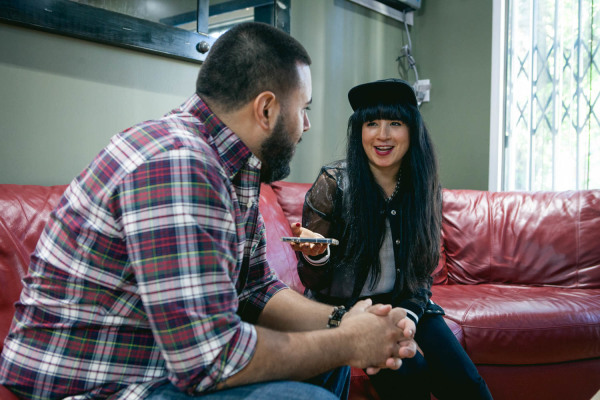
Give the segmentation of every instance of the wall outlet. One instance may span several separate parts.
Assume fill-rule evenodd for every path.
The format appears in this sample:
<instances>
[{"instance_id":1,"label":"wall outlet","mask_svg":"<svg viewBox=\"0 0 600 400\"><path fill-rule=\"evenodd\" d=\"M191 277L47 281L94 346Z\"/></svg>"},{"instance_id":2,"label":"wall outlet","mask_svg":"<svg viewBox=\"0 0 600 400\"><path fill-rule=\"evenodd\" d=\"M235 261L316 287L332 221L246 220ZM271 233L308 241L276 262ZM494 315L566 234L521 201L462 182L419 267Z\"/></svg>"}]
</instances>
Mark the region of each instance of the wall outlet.
<instances>
[{"instance_id":1,"label":"wall outlet","mask_svg":"<svg viewBox=\"0 0 600 400\"><path fill-rule=\"evenodd\" d=\"M419 104L430 101L430 94L431 84L429 79L417 80L413 86L415 91L417 98Z\"/></svg>"}]
</instances>

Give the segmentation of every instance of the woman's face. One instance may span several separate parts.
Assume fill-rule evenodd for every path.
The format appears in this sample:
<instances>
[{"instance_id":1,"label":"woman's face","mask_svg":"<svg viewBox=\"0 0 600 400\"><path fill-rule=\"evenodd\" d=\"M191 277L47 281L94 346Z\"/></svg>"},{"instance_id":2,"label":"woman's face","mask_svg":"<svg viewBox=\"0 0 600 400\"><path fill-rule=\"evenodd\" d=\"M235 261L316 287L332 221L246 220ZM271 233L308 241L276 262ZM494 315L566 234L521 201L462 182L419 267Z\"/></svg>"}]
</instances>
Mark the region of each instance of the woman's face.
<instances>
[{"instance_id":1,"label":"woman's face","mask_svg":"<svg viewBox=\"0 0 600 400\"><path fill-rule=\"evenodd\" d=\"M363 123L362 130L362 144L372 170L375 169L384 172L388 171L393 174L396 174L400 167L402 159L408 150L410 145L409 127L401 121L397 120L374 120Z\"/></svg>"}]
</instances>

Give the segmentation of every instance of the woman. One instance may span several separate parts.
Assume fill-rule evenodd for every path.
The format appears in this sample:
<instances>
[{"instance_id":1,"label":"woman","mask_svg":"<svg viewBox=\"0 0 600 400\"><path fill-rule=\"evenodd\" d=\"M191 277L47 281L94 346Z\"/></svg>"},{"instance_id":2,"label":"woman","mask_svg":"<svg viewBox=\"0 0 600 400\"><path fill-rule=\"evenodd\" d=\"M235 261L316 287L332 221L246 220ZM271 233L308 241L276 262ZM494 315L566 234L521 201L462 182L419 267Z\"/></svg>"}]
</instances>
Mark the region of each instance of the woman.
<instances>
[{"instance_id":1,"label":"woman","mask_svg":"<svg viewBox=\"0 0 600 400\"><path fill-rule=\"evenodd\" d=\"M323 246L294 245L294 249L303 252L298 265L298 271L310 297L325 303L350 307L359 299L370 297L376 303L384 303L404 308L417 327L415 339L421 350L414 358L404 360L400 370L382 370L370 378L381 398L430 399L430 392L440 399L491 399L488 388L473 364L443 320L443 310L431 301L432 272L438 264L441 226L441 192L437 172L437 164L431 141L418 109L415 93L409 84L399 79L389 79L359 85L350 90L348 97L354 112L348 122L347 159L324 166L304 201L302 237L316 234L339 239L340 244L327 249Z\"/></svg>"}]
</instances>

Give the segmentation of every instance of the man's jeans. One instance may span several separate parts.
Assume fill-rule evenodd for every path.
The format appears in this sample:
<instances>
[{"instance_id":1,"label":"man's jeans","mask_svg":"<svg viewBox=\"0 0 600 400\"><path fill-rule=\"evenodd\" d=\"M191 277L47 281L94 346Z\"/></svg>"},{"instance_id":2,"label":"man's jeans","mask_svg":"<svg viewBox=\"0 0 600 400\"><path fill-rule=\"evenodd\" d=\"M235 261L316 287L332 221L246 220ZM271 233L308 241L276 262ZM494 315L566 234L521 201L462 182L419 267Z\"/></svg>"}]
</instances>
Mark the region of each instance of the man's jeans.
<instances>
[{"instance_id":1,"label":"man's jeans","mask_svg":"<svg viewBox=\"0 0 600 400\"><path fill-rule=\"evenodd\" d=\"M220 400L236 400L240 399L269 400L281 399L292 400L332 400L339 399L346 400L349 392L350 378L350 367L342 367L316 377L305 382L285 381L275 381L252 384L204 394L199 396L190 396L180 391L170 383L160 387L147 397L147 400L189 400L193 399Z\"/></svg>"}]
</instances>

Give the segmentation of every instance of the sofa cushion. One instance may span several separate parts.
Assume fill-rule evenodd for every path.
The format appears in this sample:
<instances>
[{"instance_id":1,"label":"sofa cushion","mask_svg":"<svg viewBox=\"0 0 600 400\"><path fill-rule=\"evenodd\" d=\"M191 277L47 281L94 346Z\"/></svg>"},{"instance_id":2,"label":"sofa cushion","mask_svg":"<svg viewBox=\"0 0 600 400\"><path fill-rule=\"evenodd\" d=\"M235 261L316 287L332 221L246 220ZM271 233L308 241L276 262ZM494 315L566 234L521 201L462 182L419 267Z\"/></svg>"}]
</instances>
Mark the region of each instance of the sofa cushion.
<instances>
[{"instance_id":1,"label":"sofa cushion","mask_svg":"<svg viewBox=\"0 0 600 400\"><path fill-rule=\"evenodd\" d=\"M574 288L600 288L600 247L597 240L589 240L600 232L600 190L531 193L509 192L496 193L465 190L444 190L443 201L443 234L446 262L450 281L463 284L498 283L533 285L550 285Z\"/></svg>"},{"instance_id":2,"label":"sofa cushion","mask_svg":"<svg viewBox=\"0 0 600 400\"><path fill-rule=\"evenodd\" d=\"M262 184L261 188L259 204L260 211L265 223L267 242L267 258L272 269L278 274L279 278L291 288L300 293L304 293L304 287L301 282L297 272L297 259L296 254L292 249L290 245L281 241L281 237L292 235L290 224L278 202L278 198L270 185Z\"/></svg>"},{"instance_id":3,"label":"sofa cushion","mask_svg":"<svg viewBox=\"0 0 600 400\"><path fill-rule=\"evenodd\" d=\"M484 284L482 285L439 285L433 287L433 299L445 309L446 317L461 325L464 338L464 347L476 364L513 364L518 365L555 363L600 357L600 289L567 289L555 287L534 287Z\"/></svg>"},{"instance_id":4,"label":"sofa cushion","mask_svg":"<svg viewBox=\"0 0 600 400\"><path fill-rule=\"evenodd\" d=\"M312 185L307 183L294 183L281 181L271 183L273 190L277 196L277 200L281 207L287 219L291 222L302 222L302 210L306 193Z\"/></svg>"},{"instance_id":5,"label":"sofa cushion","mask_svg":"<svg viewBox=\"0 0 600 400\"><path fill-rule=\"evenodd\" d=\"M478 366L479 373L484 377L489 388L495 399L520 400L598 400L600 396L593 397L600 389L600 363L598 359L590 359L556 364L511 366L505 365L482 365Z\"/></svg>"},{"instance_id":6,"label":"sofa cushion","mask_svg":"<svg viewBox=\"0 0 600 400\"><path fill-rule=\"evenodd\" d=\"M51 212L66 189L66 186L52 186L16 185L2 184L0 188L0 228L0 266L11 266L22 276L27 272L30 254L34 249Z\"/></svg>"},{"instance_id":7,"label":"sofa cushion","mask_svg":"<svg viewBox=\"0 0 600 400\"><path fill-rule=\"evenodd\" d=\"M5 400L19 400L17 396L4 387L5 386L0 385L0 399Z\"/></svg>"},{"instance_id":8,"label":"sofa cushion","mask_svg":"<svg viewBox=\"0 0 600 400\"><path fill-rule=\"evenodd\" d=\"M446 260L446 254L443 241L442 239L440 250L440 255L438 265L435 269L432 274L433 282L434 285L444 284L448 284L448 270Z\"/></svg>"},{"instance_id":9,"label":"sofa cushion","mask_svg":"<svg viewBox=\"0 0 600 400\"><path fill-rule=\"evenodd\" d=\"M3 345L3 340L8 332L14 313L14 304L19 298L22 287L21 280L28 270L30 255L33 251L42 232L50 213L58 202L67 186L51 186L17 185L1 184L0 189L0 249L0 282L2 286L0 293L0 352Z\"/></svg>"}]
</instances>

